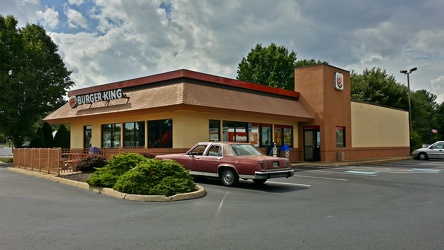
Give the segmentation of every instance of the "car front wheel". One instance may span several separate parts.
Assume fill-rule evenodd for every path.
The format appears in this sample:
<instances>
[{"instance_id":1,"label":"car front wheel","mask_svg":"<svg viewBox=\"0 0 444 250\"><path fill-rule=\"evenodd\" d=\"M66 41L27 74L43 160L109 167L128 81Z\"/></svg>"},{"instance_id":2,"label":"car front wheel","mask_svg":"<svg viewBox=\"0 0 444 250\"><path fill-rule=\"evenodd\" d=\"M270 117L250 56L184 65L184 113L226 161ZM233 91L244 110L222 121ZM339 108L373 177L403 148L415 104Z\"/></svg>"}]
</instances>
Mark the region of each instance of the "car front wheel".
<instances>
[{"instance_id":1,"label":"car front wheel","mask_svg":"<svg viewBox=\"0 0 444 250\"><path fill-rule=\"evenodd\" d=\"M234 186L238 183L239 179L239 178L236 172L232 169L224 169L222 172L221 178L222 182L225 186Z\"/></svg>"},{"instance_id":2,"label":"car front wheel","mask_svg":"<svg viewBox=\"0 0 444 250\"><path fill-rule=\"evenodd\" d=\"M428 158L427 154L425 153L420 153L418 156L419 159L422 160L427 160Z\"/></svg>"}]
</instances>

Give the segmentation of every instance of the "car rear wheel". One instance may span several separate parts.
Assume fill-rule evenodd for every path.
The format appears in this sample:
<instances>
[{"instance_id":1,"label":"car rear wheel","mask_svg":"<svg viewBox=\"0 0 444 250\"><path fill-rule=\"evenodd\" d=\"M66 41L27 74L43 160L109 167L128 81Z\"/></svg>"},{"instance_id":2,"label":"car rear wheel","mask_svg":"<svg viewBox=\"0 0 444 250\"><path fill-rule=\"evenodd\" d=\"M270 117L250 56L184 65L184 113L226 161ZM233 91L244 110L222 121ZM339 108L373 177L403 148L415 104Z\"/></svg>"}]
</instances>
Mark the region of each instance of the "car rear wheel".
<instances>
[{"instance_id":1,"label":"car rear wheel","mask_svg":"<svg viewBox=\"0 0 444 250\"><path fill-rule=\"evenodd\" d=\"M425 153L420 153L418 156L419 159L422 160L427 160L428 158L427 154Z\"/></svg>"},{"instance_id":2,"label":"car rear wheel","mask_svg":"<svg viewBox=\"0 0 444 250\"><path fill-rule=\"evenodd\" d=\"M266 179L253 179L253 182L256 184L263 184L268 180Z\"/></svg>"},{"instance_id":3,"label":"car rear wheel","mask_svg":"<svg viewBox=\"0 0 444 250\"><path fill-rule=\"evenodd\" d=\"M232 169L228 168L229 169L224 169L222 172L221 178L222 182L225 186L234 186L238 183L239 179L239 178L236 172Z\"/></svg>"}]
</instances>

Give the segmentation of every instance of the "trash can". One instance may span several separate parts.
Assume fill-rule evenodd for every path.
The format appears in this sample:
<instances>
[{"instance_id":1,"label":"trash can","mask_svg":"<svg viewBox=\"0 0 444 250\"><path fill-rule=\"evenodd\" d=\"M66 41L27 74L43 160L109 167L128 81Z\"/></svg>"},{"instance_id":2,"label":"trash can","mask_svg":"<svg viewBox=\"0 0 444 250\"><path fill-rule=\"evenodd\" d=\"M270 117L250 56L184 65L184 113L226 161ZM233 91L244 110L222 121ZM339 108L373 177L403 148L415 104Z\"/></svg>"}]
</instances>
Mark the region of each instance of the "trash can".
<instances>
[{"instance_id":1,"label":"trash can","mask_svg":"<svg viewBox=\"0 0 444 250\"><path fill-rule=\"evenodd\" d=\"M280 150L280 157L282 157L289 158L290 156L290 146L285 144L283 145L281 145Z\"/></svg>"},{"instance_id":2,"label":"trash can","mask_svg":"<svg viewBox=\"0 0 444 250\"><path fill-rule=\"evenodd\" d=\"M100 149L96 147L91 147L89 151L90 154L100 154Z\"/></svg>"}]
</instances>

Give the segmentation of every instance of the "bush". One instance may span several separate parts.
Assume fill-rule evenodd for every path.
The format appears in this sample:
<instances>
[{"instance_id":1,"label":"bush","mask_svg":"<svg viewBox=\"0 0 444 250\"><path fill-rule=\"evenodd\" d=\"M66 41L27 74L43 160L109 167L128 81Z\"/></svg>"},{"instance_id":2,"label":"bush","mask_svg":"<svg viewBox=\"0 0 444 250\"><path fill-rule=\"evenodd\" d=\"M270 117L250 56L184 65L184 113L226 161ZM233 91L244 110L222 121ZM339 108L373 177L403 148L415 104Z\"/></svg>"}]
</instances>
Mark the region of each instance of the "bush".
<instances>
[{"instance_id":1,"label":"bush","mask_svg":"<svg viewBox=\"0 0 444 250\"><path fill-rule=\"evenodd\" d=\"M170 196L179 193L183 193L195 191L195 184L188 171L175 161L167 160L147 159L146 161L142 162L119 178L113 188L118 191L131 194L152 195L163 195Z\"/></svg>"},{"instance_id":2,"label":"bush","mask_svg":"<svg viewBox=\"0 0 444 250\"><path fill-rule=\"evenodd\" d=\"M119 177L128 171L133 168L139 163L146 160L142 155L134 153L121 153L123 154L116 155L109 159L104 167L97 170L92 174L90 178L86 179L87 183L92 186L104 187L108 187L112 188L117 181Z\"/></svg>"},{"instance_id":3,"label":"bush","mask_svg":"<svg viewBox=\"0 0 444 250\"><path fill-rule=\"evenodd\" d=\"M106 159L105 157L101 155L100 155L93 154L89 155L80 162L77 167L80 171L87 173L91 173L96 171L98 169L104 167L107 163Z\"/></svg>"}]
</instances>

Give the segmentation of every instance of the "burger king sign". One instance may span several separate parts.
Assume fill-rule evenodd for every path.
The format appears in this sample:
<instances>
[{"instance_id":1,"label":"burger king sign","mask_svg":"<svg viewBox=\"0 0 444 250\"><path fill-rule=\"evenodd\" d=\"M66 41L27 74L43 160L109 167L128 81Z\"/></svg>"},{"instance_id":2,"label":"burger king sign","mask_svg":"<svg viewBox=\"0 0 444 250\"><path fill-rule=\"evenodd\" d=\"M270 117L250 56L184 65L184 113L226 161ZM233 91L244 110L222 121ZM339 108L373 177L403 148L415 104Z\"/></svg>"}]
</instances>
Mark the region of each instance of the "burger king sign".
<instances>
[{"instance_id":1,"label":"burger king sign","mask_svg":"<svg viewBox=\"0 0 444 250\"><path fill-rule=\"evenodd\" d=\"M336 72L335 75L334 86L335 84L335 89L340 90L342 91L344 87L344 81L343 74L341 73Z\"/></svg>"}]
</instances>

